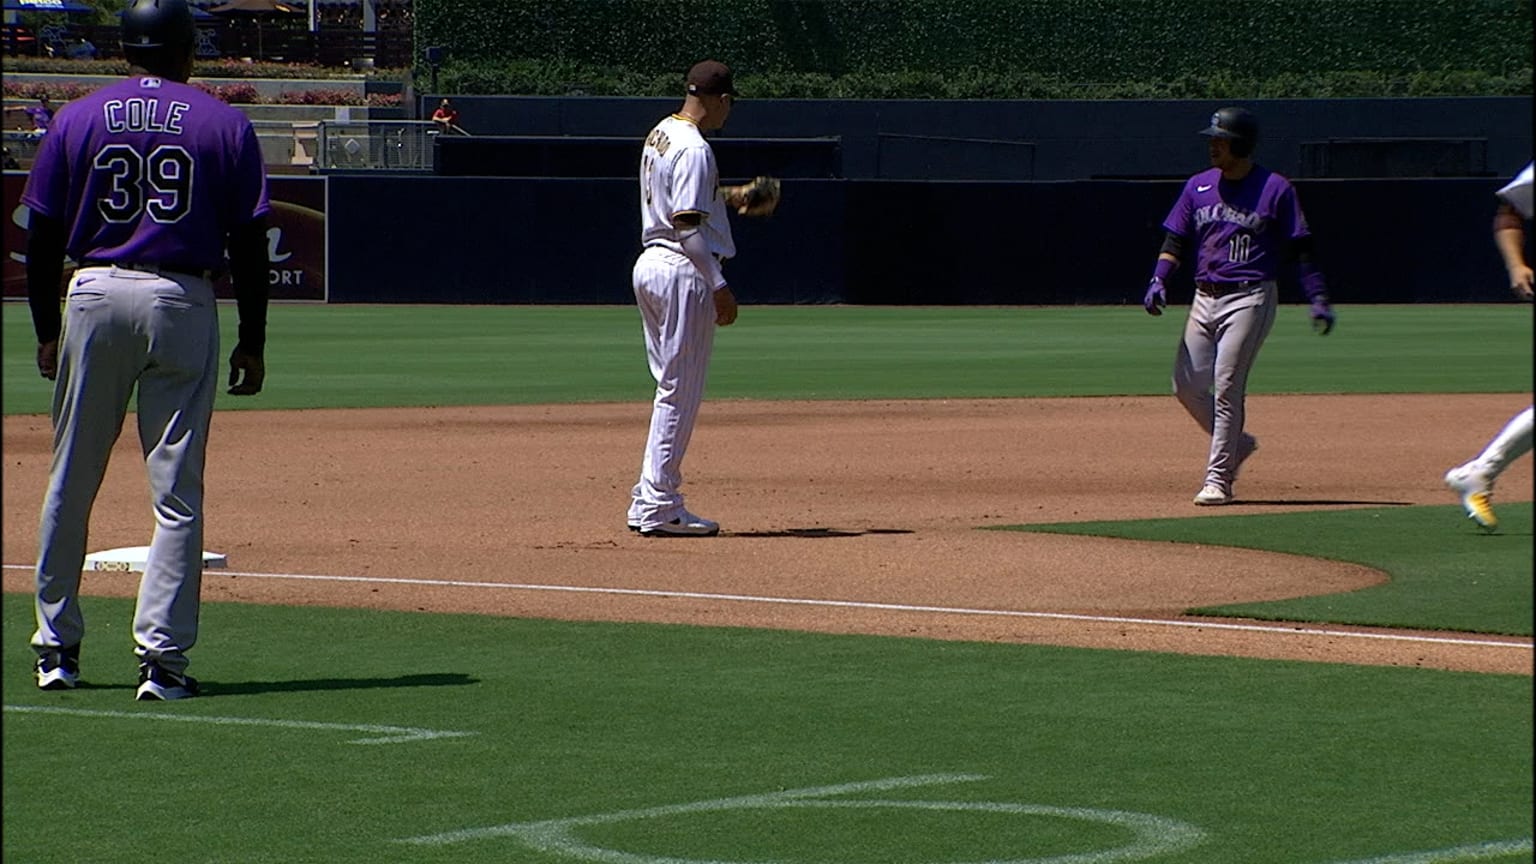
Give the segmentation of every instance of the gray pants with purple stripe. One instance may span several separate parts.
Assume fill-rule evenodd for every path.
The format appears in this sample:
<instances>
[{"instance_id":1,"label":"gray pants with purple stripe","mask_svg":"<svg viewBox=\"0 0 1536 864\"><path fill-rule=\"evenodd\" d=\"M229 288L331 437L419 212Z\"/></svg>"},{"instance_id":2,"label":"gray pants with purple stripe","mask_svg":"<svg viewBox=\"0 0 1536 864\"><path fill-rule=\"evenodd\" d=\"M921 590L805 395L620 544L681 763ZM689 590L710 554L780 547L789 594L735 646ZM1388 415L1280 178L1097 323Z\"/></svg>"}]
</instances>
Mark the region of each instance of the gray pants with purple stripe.
<instances>
[{"instance_id":1,"label":"gray pants with purple stripe","mask_svg":"<svg viewBox=\"0 0 1536 864\"><path fill-rule=\"evenodd\" d=\"M1177 354L1172 378L1173 390L1182 405L1211 438L1205 481L1231 493L1236 468L1242 457L1247 379L1259 352L1275 320L1278 293L1276 282L1264 281L1255 286L1216 296L1196 291Z\"/></svg>"},{"instance_id":2,"label":"gray pants with purple stripe","mask_svg":"<svg viewBox=\"0 0 1536 864\"><path fill-rule=\"evenodd\" d=\"M79 645L86 631L78 599L90 513L136 386L137 422L156 525L138 594L133 630L137 656L180 674L186 667L185 653L197 639L203 557L203 477L207 438L218 380L218 319L213 287L206 279L180 274L159 275L109 267L79 269L68 290L53 406L54 448L49 481L40 520L34 648L44 650Z\"/></svg>"}]
</instances>

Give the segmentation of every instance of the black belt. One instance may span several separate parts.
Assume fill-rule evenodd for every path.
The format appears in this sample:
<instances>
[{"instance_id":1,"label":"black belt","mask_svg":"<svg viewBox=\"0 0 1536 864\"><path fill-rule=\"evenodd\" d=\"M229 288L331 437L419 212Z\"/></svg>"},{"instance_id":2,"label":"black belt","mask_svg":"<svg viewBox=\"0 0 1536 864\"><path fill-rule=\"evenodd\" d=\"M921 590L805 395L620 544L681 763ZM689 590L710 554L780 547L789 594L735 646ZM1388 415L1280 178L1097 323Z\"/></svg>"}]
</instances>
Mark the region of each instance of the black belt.
<instances>
[{"instance_id":1,"label":"black belt","mask_svg":"<svg viewBox=\"0 0 1536 864\"><path fill-rule=\"evenodd\" d=\"M1248 290L1264 285L1264 280L1246 280L1234 282L1220 282L1196 281L1196 288L1198 292L1212 296L1221 296L1235 292Z\"/></svg>"},{"instance_id":2,"label":"black belt","mask_svg":"<svg viewBox=\"0 0 1536 864\"><path fill-rule=\"evenodd\" d=\"M158 275L165 274L178 274L211 280L217 274L213 269L174 264L161 264L150 262L132 262L88 258L81 260L80 267L113 267Z\"/></svg>"}]
</instances>

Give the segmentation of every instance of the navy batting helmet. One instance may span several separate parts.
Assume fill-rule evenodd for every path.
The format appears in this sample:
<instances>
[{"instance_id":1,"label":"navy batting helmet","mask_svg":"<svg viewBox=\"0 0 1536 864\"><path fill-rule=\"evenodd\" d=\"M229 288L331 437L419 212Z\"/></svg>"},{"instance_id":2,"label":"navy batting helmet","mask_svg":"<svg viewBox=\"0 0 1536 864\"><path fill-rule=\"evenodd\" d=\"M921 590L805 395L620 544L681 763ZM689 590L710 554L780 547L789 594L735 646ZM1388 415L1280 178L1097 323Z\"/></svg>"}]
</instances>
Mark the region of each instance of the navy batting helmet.
<instances>
[{"instance_id":1,"label":"navy batting helmet","mask_svg":"<svg viewBox=\"0 0 1536 864\"><path fill-rule=\"evenodd\" d=\"M196 31L192 10L185 0L133 0L122 15L121 40L124 48L169 49L186 48L196 43Z\"/></svg>"},{"instance_id":2,"label":"navy batting helmet","mask_svg":"<svg viewBox=\"0 0 1536 864\"><path fill-rule=\"evenodd\" d=\"M1231 151L1234 156L1246 157L1252 154L1258 138L1258 123L1255 115L1246 109L1239 107L1226 107L1220 109L1212 115L1209 127L1201 130L1199 134L1209 137L1230 139L1231 143Z\"/></svg>"}]
</instances>

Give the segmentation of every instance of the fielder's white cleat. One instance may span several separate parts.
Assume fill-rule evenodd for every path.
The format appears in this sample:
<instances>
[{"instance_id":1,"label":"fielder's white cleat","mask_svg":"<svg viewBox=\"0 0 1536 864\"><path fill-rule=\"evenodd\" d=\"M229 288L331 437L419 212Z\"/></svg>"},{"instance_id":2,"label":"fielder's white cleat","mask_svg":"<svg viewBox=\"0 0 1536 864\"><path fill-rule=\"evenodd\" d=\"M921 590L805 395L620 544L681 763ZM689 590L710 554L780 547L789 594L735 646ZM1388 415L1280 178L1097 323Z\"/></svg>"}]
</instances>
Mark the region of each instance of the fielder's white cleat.
<instances>
[{"instance_id":1,"label":"fielder's white cleat","mask_svg":"<svg viewBox=\"0 0 1536 864\"><path fill-rule=\"evenodd\" d=\"M1443 478L1446 485L1461 497L1462 504L1469 518L1473 519L1483 530L1492 531L1497 530L1498 520L1491 506L1492 488L1485 475L1466 466L1459 466L1448 471Z\"/></svg>"},{"instance_id":2,"label":"fielder's white cleat","mask_svg":"<svg viewBox=\"0 0 1536 864\"><path fill-rule=\"evenodd\" d=\"M1202 506L1215 506L1229 504L1232 499L1231 494L1215 484L1208 483L1194 496L1193 503Z\"/></svg>"},{"instance_id":3,"label":"fielder's white cleat","mask_svg":"<svg viewBox=\"0 0 1536 864\"><path fill-rule=\"evenodd\" d=\"M650 526L640 526L639 533L643 536L649 537L668 536L716 536L721 528L718 523L683 510L675 519L668 522Z\"/></svg>"}]
</instances>

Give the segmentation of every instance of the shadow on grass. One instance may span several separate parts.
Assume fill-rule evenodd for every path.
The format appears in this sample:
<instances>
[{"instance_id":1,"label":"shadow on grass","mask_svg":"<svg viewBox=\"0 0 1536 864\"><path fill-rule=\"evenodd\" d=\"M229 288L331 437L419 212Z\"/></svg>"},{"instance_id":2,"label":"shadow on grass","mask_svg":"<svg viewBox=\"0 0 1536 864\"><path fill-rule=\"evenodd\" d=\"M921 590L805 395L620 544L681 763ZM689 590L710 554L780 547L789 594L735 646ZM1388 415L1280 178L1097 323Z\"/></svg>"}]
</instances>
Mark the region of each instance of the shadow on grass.
<instances>
[{"instance_id":1,"label":"shadow on grass","mask_svg":"<svg viewBox=\"0 0 1536 864\"><path fill-rule=\"evenodd\" d=\"M201 682L204 695L245 695L266 693L393 688L458 686L467 686L479 683L479 679L463 673L422 673L383 678L319 678L283 681Z\"/></svg>"}]
</instances>

